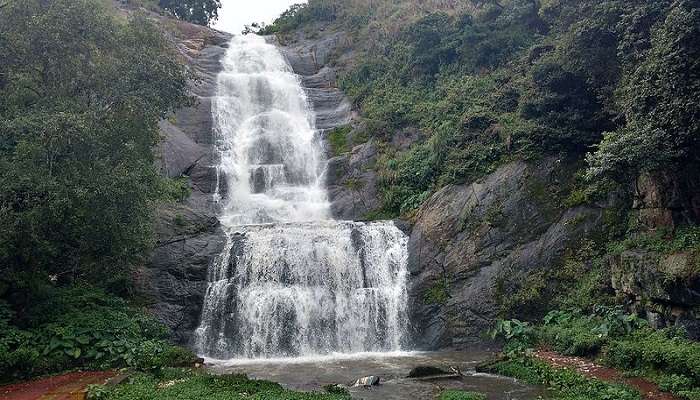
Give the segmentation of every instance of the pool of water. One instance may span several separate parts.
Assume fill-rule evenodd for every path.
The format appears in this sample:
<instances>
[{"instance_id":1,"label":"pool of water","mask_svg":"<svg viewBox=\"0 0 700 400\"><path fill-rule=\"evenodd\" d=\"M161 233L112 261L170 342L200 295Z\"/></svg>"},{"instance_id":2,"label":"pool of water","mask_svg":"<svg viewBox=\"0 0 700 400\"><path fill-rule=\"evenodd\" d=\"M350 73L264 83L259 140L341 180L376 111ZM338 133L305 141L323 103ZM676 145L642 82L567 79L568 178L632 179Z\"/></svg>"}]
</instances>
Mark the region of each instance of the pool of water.
<instances>
[{"instance_id":1,"label":"pool of water","mask_svg":"<svg viewBox=\"0 0 700 400\"><path fill-rule=\"evenodd\" d=\"M251 360L207 360L208 368L215 373L244 373L252 378L269 380L278 382L287 388L306 391L320 391L325 384L339 384L350 385L359 378L371 375L380 376L381 385L369 388L349 388L354 399L376 400L433 400L444 389L458 389L486 393L489 400L534 400L546 396L545 391L540 388L527 385L512 379L493 375L476 373L474 369L477 364L491 357L493 353L487 350L470 350L464 351L378 353L338 354L328 356L285 359ZM443 368L458 367L464 375L461 379L422 380L405 378L412 368L421 365L429 365Z\"/></svg>"}]
</instances>

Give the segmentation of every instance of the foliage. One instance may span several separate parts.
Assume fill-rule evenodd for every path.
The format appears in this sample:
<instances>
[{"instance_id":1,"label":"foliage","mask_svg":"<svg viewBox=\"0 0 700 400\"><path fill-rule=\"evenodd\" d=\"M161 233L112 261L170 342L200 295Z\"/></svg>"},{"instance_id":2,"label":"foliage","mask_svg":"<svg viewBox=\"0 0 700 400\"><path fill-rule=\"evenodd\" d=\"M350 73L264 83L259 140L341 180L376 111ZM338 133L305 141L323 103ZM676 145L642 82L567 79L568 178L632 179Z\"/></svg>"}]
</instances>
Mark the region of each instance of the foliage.
<instances>
[{"instance_id":1,"label":"foliage","mask_svg":"<svg viewBox=\"0 0 700 400\"><path fill-rule=\"evenodd\" d=\"M177 18L201 25L207 25L218 18L218 11L221 6L221 0L159 0L159 7L170 12Z\"/></svg>"},{"instance_id":2,"label":"foliage","mask_svg":"<svg viewBox=\"0 0 700 400\"><path fill-rule=\"evenodd\" d=\"M159 137L157 123L172 111L191 102L186 92L188 73L177 60L170 44L155 25L144 16L135 15L127 21L115 18L112 11L99 0L31 0L5 2L0 13L0 150L0 263L0 293L20 315L26 315L22 308L30 304L35 291L52 284L59 286L84 281L93 282L120 294L128 294L130 266L140 262L151 244L152 212L157 202L167 195L166 184L155 169L152 151Z\"/></svg>"},{"instance_id":3,"label":"foliage","mask_svg":"<svg viewBox=\"0 0 700 400\"><path fill-rule=\"evenodd\" d=\"M606 174L618 175L659 169L698 158L696 150L700 136L700 121L696 105L700 100L700 46L696 38L700 35L700 6L696 0L674 1L653 26L648 28L649 35L643 57L638 62L626 64L626 72L618 91L619 103L628 124L615 131L607 134L596 152L590 158L591 168L589 172L591 178ZM641 12L659 12L650 7Z\"/></svg>"},{"instance_id":4,"label":"foliage","mask_svg":"<svg viewBox=\"0 0 700 400\"><path fill-rule=\"evenodd\" d=\"M700 387L700 344L689 340L673 330L664 330L656 331L645 329L634 333L628 337L623 337L611 342L605 352L605 362L614 367L629 370L639 370L650 369L659 370L669 374L675 374L691 379L696 387Z\"/></svg>"},{"instance_id":5,"label":"foliage","mask_svg":"<svg viewBox=\"0 0 700 400\"><path fill-rule=\"evenodd\" d=\"M486 400L486 395L480 393L463 391L459 390L444 390L440 395L437 400Z\"/></svg>"},{"instance_id":6,"label":"foliage","mask_svg":"<svg viewBox=\"0 0 700 400\"><path fill-rule=\"evenodd\" d=\"M495 373L516 378L535 385L547 385L554 393L553 398L559 400L635 400L642 399L637 391L626 386L608 383L595 379L586 377L569 369L555 369L544 363L527 358L515 358L498 363L491 367L489 372Z\"/></svg>"},{"instance_id":7,"label":"foliage","mask_svg":"<svg viewBox=\"0 0 700 400\"><path fill-rule=\"evenodd\" d=\"M135 400L139 399L160 400L176 399L181 400L209 399L216 400L252 399L261 400L340 400L349 399L349 395L345 393L326 394L295 392L283 389L279 384L266 381L249 379L244 375L215 375L184 369L164 369L160 374L156 375L144 373L132 375L127 383L113 387L95 386L90 389L89 398L95 400Z\"/></svg>"},{"instance_id":8,"label":"foliage","mask_svg":"<svg viewBox=\"0 0 700 400\"><path fill-rule=\"evenodd\" d=\"M324 386L324 389L327 393L339 395L344 395L349 396L349 392L345 387L335 384L329 384Z\"/></svg>"},{"instance_id":9,"label":"foliage","mask_svg":"<svg viewBox=\"0 0 700 400\"><path fill-rule=\"evenodd\" d=\"M610 243L608 246L609 253L618 254L626 250L635 249L641 249L666 254L687 251L696 251L700 250L700 227L693 225L686 225L678 228L674 231L663 229L645 232L636 232L626 236L625 238L619 241Z\"/></svg>"},{"instance_id":10,"label":"foliage","mask_svg":"<svg viewBox=\"0 0 700 400\"><path fill-rule=\"evenodd\" d=\"M335 18L337 5L332 2L323 0L317 0L306 3L295 4L285 11L270 25L263 27L259 33L264 35L268 35L278 33L287 33L297 28L301 25L313 21L331 21Z\"/></svg>"},{"instance_id":11,"label":"foliage","mask_svg":"<svg viewBox=\"0 0 700 400\"><path fill-rule=\"evenodd\" d=\"M424 294L423 299L425 304L434 305L444 305L448 300L450 296L448 290L447 283L445 279L441 279L434 283Z\"/></svg>"},{"instance_id":12,"label":"foliage","mask_svg":"<svg viewBox=\"0 0 700 400\"><path fill-rule=\"evenodd\" d=\"M609 288L610 272L605 266L604 262L605 252L596 242L587 239L581 241L575 246L576 250L566 250L560 265L550 268L544 267L529 271L523 280L506 286L508 271L499 279L498 300L501 306L501 312L503 317L524 316L540 318L546 314L547 310L556 309L582 309L590 311L597 305L609 305L614 304L614 297Z\"/></svg>"},{"instance_id":13,"label":"foliage","mask_svg":"<svg viewBox=\"0 0 700 400\"><path fill-rule=\"evenodd\" d=\"M312 30L322 25L349 32L355 39L353 63L341 78L341 86L366 118L375 124L368 133L389 143L393 133L407 127L420 128L427 139L402 152L386 146L384 162L378 164L384 209L394 215L410 215L432 192L446 184L474 181L504 162L560 154L581 158L589 153L585 184L574 192L565 205L574 206L588 202L610 179L625 180L641 171L669 169L697 159L698 122L697 108L700 80L697 43L700 9L697 0L632 0L536 1L520 0L453 2L429 1L421 2L374 0L311 0L308 5L295 5L264 33L290 33L297 29Z\"/></svg>"},{"instance_id":14,"label":"foliage","mask_svg":"<svg viewBox=\"0 0 700 400\"><path fill-rule=\"evenodd\" d=\"M499 318L496 322L494 327L489 331L489 335L492 339L501 338L506 341L505 352L510 355L520 354L525 351L533 345L535 336L534 337L535 331L530 324L516 319L510 320L500 320Z\"/></svg>"},{"instance_id":15,"label":"foliage","mask_svg":"<svg viewBox=\"0 0 700 400\"><path fill-rule=\"evenodd\" d=\"M130 367L143 370L157 370L165 366L191 365L196 357L188 350L172 346L165 341L167 329L137 309L131 307L122 299L109 295L102 290L83 286L69 289L55 289L46 294L52 299L33 303L26 312L32 318L23 320L27 328L21 329L8 324L13 316L7 305L0 307L0 329L0 361L0 379L4 381L60 371L77 367L101 368L118 367Z\"/></svg>"},{"instance_id":16,"label":"foliage","mask_svg":"<svg viewBox=\"0 0 700 400\"><path fill-rule=\"evenodd\" d=\"M637 316L624 313L621 307L611 307L597 306L591 315L585 315L579 311L566 311L556 310L549 313L543 320L544 324L538 331L539 342L552 346L557 351L566 355L576 355L583 356L596 354L608 341L612 337L618 337L630 334L646 326L646 322Z\"/></svg>"},{"instance_id":17,"label":"foliage","mask_svg":"<svg viewBox=\"0 0 700 400\"><path fill-rule=\"evenodd\" d=\"M330 154L334 157L348 152L350 149L348 138L348 134L349 134L352 128L349 126L332 129L328 134L327 138L327 142L330 148Z\"/></svg>"},{"instance_id":18,"label":"foliage","mask_svg":"<svg viewBox=\"0 0 700 400\"><path fill-rule=\"evenodd\" d=\"M528 348L539 346L550 348L562 354L592 357L601 356L600 361L609 366L638 375L646 376L658 382L661 389L669 391L683 398L692 399L700 390L700 344L687 339L682 332L675 329L652 330L645 321L637 316L624 313L621 307L596 306L587 314L580 310L555 310L547 314L540 325L531 326L519 321L499 321L493 332L496 337L506 338L505 351L512 360L502 365L509 365L503 373L509 376L522 377L518 375L536 373L531 379L541 379L537 367L533 370L530 362L522 358Z\"/></svg>"}]
</instances>

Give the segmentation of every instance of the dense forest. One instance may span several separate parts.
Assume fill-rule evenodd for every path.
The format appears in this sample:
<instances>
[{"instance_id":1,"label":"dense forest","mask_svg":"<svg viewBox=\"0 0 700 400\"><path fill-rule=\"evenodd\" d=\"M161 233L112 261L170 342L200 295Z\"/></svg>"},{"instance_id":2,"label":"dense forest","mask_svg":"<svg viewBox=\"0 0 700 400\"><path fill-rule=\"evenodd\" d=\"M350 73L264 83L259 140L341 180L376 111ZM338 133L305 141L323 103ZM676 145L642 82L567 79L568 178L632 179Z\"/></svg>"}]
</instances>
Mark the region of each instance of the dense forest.
<instances>
[{"instance_id":1,"label":"dense forest","mask_svg":"<svg viewBox=\"0 0 700 400\"><path fill-rule=\"evenodd\" d=\"M695 199L648 219L633 207L640 180L670 179L685 191L695 191L700 161L700 0L312 0L289 8L272 25L252 25L257 34L275 35L282 45L332 32L348 33L348 45L333 60L339 70L339 85L360 115L350 126L334 129L328 136L331 157L350 152L353 146L370 141L378 145L380 156L373 168L379 176L381 207L364 216L365 220L400 219L413 222L428 199L445 186L475 183L509 162L557 159L565 176L556 186L536 187L532 192L561 208L605 204L605 222L599 231L567 250L558 267L537 269L497 299L501 316L490 334L505 345L506 360L483 370L554 387L559 399L637 399L640 395L626 387L596 383L552 369L529 358L530 348L543 345L568 355L601 357L605 364L653 380L663 389L687 400L700 399L700 346L679 326L651 326L640 310L632 310L610 288L609 258L632 249L663 256L681 253L691 261L664 276L664 281L690 289L700 284L700 229ZM0 3L0 304L0 383L79 368L100 369L125 367L146 372L137 378L141 397L126 390L104 398L195 398L213 387L230 387L266 398L346 398L346 392L304 397L286 392L279 385L250 381L240 376L218 378L164 368L195 363L194 353L171 343L168 330L144 310L144 295L134 289L134 268L146 261L154 243L153 228L157 206L186 199L190 189L185 179L166 178L158 171L154 149L160 140L159 123L193 102L187 86L198 77L182 63L167 36L148 11L206 26L217 17L220 0L131 0L123 2L145 11L124 16L107 0L11 0ZM193 379L193 387L170 397L154 389L162 373L170 380ZM425 302L440 306L451 296L447 284L437 284L425 294ZM395 135L408 133L416 137L407 147L392 145ZM699 305L692 303L686 312L695 318L700 315ZM669 302L661 314L682 305Z\"/></svg>"},{"instance_id":2,"label":"dense forest","mask_svg":"<svg viewBox=\"0 0 700 400\"><path fill-rule=\"evenodd\" d=\"M159 28L144 14L125 19L117 14L111 4L93 0L6 1L0 9L0 162L0 268L0 375L4 380L54 372L86 364L95 366L157 364L160 358L192 357L188 352L169 346L165 329L126 301L134 302L131 268L144 260L152 244L152 222L154 207L161 202L174 201L187 189L180 181L164 179L155 168L153 146L159 141L158 121L191 101L186 88L190 74L176 58L172 47Z\"/></svg>"}]
</instances>

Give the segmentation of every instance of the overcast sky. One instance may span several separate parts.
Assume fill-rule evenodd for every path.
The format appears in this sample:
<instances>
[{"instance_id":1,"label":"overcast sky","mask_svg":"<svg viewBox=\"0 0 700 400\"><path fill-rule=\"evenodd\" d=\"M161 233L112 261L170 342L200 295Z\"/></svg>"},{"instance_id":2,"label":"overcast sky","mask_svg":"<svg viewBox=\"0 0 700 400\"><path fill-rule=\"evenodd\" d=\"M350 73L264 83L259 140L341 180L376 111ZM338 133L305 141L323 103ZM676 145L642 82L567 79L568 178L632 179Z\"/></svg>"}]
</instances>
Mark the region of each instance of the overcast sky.
<instances>
[{"instance_id":1,"label":"overcast sky","mask_svg":"<svg viewBox=\"0 0 700 400\"><path fill-rule=\"evenodd\" d=\"M244 25L254 22L261 22L270 23L291 5L298 3L305 3L307 0L222 0L222 7L219 11L219 20L214 24L214 28L235 34L239 34L244 28Z\"/></svg>"}]
</instances>

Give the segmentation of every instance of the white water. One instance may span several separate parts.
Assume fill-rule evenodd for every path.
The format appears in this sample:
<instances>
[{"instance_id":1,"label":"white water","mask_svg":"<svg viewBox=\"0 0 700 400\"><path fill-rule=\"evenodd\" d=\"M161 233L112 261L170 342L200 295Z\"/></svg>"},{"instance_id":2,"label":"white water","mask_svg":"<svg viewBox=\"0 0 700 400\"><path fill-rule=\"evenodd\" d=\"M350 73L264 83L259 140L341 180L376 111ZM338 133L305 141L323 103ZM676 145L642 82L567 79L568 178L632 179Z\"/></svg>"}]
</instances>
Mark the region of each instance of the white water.
<instances>
[{"instance_id":1,"label":"white water","mask_svg":"<svg viewBox=\"0 0 700 400\"><path fill-rule=\"evenodd\" d=\"M217 359L234 358L239 359L312 356L345 353L401 351L406 329L406 286L407 238L392 222L364 223L332 220L323 178L325 163L322 140L314 126L314 117L299 80L276 48L257 36L234 37L223 61L223 69L218 78L218 91L213 108L220 158L217 198L221 206L220 219L228 235L227 247L210 269L201 322L195 334L196 346L201 355Z\"/></svg>"}]
</instances>

